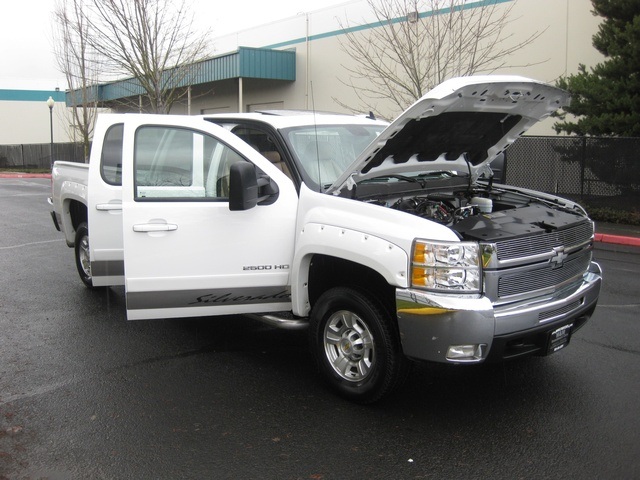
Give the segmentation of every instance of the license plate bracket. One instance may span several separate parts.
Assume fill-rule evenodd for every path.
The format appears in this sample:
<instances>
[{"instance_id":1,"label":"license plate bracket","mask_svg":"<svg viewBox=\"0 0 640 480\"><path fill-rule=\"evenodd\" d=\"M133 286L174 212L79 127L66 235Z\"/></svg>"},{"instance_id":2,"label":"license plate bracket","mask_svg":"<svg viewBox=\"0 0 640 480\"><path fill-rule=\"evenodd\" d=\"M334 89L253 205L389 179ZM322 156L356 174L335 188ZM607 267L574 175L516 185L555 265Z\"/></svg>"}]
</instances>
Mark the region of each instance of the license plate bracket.
<instances>
[{"instance_id":1,"label":"license plate bracket","mask_svg":"<svg viewBox=\"0 0 640 480\"><path fill-rule=\"evenodd\" d=\"M554 353L562 349L568 345L571 337L572 331L573 323L559 327L548 333L547 348L547 355Z\"/></svg>"}]
</instances>

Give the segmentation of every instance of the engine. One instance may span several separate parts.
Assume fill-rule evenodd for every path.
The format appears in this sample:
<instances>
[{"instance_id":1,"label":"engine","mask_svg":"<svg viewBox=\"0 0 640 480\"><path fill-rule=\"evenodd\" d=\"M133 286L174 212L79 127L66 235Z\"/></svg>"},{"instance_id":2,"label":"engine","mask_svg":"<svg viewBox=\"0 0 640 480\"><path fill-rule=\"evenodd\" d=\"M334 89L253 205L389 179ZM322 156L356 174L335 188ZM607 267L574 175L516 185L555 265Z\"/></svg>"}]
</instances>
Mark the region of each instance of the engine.
<instances>
[{"instance_id":1,"label":"engine","mask_svg":"<svg viewBox=\"0 0 640 480\"><path fill-rule=\"evenodd\" d=\"M483 213L491 213L492 201L487 198L475 196L471 197L463 193L459 194L450 193L452 194L433 194L425 196L416 196L408 198L401 198L389 205L390 208L398 210L431 220L444 225L450 226L468 218Z\"/></svg>"}]
</instances>

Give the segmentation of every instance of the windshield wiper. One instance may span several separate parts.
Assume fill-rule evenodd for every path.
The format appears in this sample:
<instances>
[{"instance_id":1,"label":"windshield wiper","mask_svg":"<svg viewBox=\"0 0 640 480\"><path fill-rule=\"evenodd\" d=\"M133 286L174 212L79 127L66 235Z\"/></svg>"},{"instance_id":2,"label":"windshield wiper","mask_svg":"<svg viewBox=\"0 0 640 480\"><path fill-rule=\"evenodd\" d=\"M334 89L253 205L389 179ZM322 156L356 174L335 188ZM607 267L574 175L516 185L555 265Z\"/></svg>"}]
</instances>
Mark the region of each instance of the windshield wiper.
<instances>
[{"instance_id":1,"label":"windshield wiper","mask_svg":"<svg viewBox=\"0 0 640 480\"><path fill-rule=\"evenodd\" d=\"M360 181L362 182L357 182L360 184L368 182L378 182L386 180L393 178L399 180L414 183L418 183L422 189L426 186L423 180L414 177L410 177L402 175L396 174L391 174L389 175L383 175Z\"/></svg>"}]
</instances>

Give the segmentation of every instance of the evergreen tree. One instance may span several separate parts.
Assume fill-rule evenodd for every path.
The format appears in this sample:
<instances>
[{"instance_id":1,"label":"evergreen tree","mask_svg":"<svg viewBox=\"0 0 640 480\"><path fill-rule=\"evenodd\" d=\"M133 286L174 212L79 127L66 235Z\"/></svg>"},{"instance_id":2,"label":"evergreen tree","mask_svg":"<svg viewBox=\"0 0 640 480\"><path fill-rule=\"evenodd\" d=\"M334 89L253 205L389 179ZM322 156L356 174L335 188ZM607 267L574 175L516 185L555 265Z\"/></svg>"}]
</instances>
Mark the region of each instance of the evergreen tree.
<instances>
[{"instance_id":1,"label":"evergreen tree","mask_svg":"<svg viewBox=\"0 0 640 480\"><path fill-rule=\"evenodd\" d=\"M576 121L566 120L564 113L559 117L564 120L555 124L554 128L558 134L563 131L570 134L604 136L640 136L640 0L592 0L594 15L599 15L605 19L599 27L599 31L593 37L593 46L607 58L588 71L584 65L580 65L578 74L562 78L557 82L558 86L572 92L572 104L563 111L577 116Z\"/></svg>"}]
</instances>

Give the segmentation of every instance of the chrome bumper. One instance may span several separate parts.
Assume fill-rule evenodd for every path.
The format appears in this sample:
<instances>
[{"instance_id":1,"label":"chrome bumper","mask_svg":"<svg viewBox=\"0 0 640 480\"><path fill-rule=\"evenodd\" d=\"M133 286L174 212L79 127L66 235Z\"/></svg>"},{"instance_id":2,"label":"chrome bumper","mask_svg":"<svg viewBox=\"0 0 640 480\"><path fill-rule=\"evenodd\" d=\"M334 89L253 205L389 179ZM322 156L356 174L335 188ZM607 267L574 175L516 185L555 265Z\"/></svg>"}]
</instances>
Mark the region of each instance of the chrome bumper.
<instances>
[{"instance_id":1,"label":"chrome bumper","mask_svg":"<svg viewBox=\"0 0 640 480\"><path fill-rule=\"evenodd\" d=\"M527 354L542 353L545 333L564 325L572 324L572 329L576 330L584 324L595 308L601 287L601 268L594 261L580 283L571 285L550 295L529 300L495 307L488 298L480 296L446 295L407 289L396 289L396 300L399 329L404 353L409 357L422 360L450 363L478 363L490 358L496 360ZM450 348L458 346L477 346L474 355L468 358L452 355ZM522 349L510 353L509 346L524 345Z\"/></svg>"}]
</instances>

